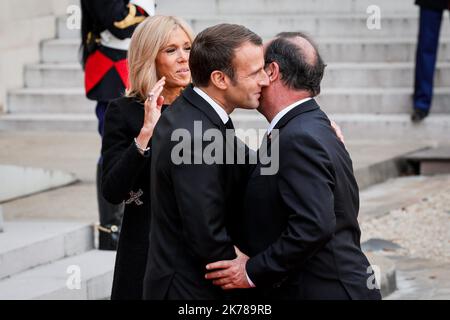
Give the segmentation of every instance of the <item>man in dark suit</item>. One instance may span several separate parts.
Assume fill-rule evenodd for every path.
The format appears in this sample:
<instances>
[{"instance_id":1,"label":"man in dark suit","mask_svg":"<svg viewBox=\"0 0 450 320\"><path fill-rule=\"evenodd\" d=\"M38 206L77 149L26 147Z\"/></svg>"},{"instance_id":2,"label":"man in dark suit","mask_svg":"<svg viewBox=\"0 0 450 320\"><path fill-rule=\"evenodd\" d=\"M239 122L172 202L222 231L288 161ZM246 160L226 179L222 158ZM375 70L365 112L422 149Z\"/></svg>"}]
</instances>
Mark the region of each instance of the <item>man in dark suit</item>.
<instances>
[{"instance_id":1,"label":"man in dark suit","mask_svg":"<svg viewBox=\"0 0 450 320\"><path fill-rule=\"evenodd\" d=\"M261 38L243 26L224 24L206 29L197 36L192 46L189 63L194 85L186 88L181 95L162 115L154 131L152 143L151 180L151 229L147 268L144 283L144 299L225 299L223 291L204 278L205 267L208 263L219 260L236 258L236 254L230 235L236 227L235 219L242 207L242 197L248 172L245 165L227 164L225 157L236 141L233 129L231 121L228 115L238 106L249 109L257 109L262 88L270 82L264 70L264 56ZM215 144L221 146L211 153L218 161L210 161L204 157L213 135ZM208 134L213 134L207 139Z\"/></svg>"},{"instance_id":2,"label":"man in dark suit","mask_svg":"<svg viewBox=\"0 0 450 320\"><path fill-rule=\"evenodd\" d=\"M438 50L439 37L443 12L450 7L450 0L416 0L416 4L420 7L419 32L416 56L415 79L413 113L411 118L413 122L419 122L428 116L431 107L433 92L433 82Z\"/></svg>"},{"instance_id":3,"label":"man in dark suit","mask_svg":"<svg viewBox=\"0 0 450 320\"><path fill-rule=\"evenodd\" d=\"M354 176L351 159L342 142L338 139L331 126L330 121L313 98L320 93L320 85L325 66L315 46L303 33L282 33L267 45L265 54L266 70L270 79L270 86L264 88L259 110L270 123L266 140L269 145L278 144L279 155L271 154L272 162L278 160L278 172L270 175L264 173L264 165L259 163L251 175L246 191L244 213L235 245L252 258L241 255L232 261L222 261L206 266L211 272L207 276L214 284L226 289L256 287L252 290L265 298L278 299L381 299L380 292L371 280L373 275L370 265L360 246L360 230L357 219L359 207L358 187ZM259 157L265 156L260 148Z\"/></svg>"}]
</instances>

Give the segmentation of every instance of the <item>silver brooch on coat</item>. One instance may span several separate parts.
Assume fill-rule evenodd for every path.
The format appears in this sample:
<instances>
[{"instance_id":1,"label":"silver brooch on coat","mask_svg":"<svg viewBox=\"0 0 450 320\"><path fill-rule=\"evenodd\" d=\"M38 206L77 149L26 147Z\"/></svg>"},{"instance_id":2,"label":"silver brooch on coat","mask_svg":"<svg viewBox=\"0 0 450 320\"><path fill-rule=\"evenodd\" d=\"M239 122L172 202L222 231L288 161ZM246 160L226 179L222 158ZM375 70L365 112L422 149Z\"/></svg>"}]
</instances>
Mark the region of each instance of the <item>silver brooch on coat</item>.
<instances>
[{"instance_id":1,"label":"silver brooch on coat","mask_svg":"<svg viewBox=\"0 0 450 320\"><path fill-rule=\"evenodd\" d=\"M143 204L143 203L140 198L143 194L143 191L140 189L136 192L131 191L129 194L130 194L130 198L125 202L126 205L130 204L134 202L135 204L139 206Z\"/></svg>"}]
</instances>

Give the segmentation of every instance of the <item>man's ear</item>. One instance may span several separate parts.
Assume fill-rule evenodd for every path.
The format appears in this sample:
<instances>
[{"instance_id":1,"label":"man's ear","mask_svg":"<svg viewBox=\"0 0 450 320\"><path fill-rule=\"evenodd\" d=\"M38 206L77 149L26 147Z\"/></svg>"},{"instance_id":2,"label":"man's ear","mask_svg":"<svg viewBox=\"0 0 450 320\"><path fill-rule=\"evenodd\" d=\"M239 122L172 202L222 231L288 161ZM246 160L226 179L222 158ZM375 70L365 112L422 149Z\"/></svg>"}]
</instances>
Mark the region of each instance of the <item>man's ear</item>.
<instances>
[{"instance_id":1,"label":"man's ear","mask_svg":"<svg viewBox=\"0 0 450 320\"><path fill-rule=\"evenodd\" d=\"M272 62L266 67L266 71L269 77L270 82L272 82L276 81L279 77L280 75L279 66L276 62Z\"/></svg>"},{"instance_id":2,"label":"man's ear","mask_svg":"<svg viewBox=\"0 0 450 320\"><path fill-rule=\"evenodd\" d=\"M216 70L211 73L210 79L211 83L219 89L221 90L225 90L228 88L228 84L226 79L226 75L221 71Z\"/></svg>"}]
</instances>

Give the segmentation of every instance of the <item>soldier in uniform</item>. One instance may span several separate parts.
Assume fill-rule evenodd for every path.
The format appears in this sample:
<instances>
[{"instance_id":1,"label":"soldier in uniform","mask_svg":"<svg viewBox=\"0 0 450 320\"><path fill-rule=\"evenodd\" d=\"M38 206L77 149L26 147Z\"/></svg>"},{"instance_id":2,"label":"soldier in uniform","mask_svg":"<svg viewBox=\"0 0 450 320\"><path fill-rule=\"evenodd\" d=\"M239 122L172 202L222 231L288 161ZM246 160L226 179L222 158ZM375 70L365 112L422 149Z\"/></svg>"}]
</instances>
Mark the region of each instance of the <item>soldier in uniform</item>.
<instances>
[{"instance_id":1,"label":"soldier in uniform","mask_svg":"<svg viewBox=\"0 0 450 320\"><path fill-rule=\"evenodd\" d=\"M416 59L415 79L414 100L412 119L413 122L421 122L429 113L431 105L433 90L433 80L435 69L439 40L439 36L443 12L450 7L450 0L416 0L416 4L420 7L420 13L419 32Z\"/></svg>"},{"instance_id":2,"label":"soldier in uniform","mask_svg":"<svg viewBox=\"0 0 450 320\"><path fill-rule=\"evenodd\" d=\"M81 0L82 16L82 28L81 32L82 40L81 47L82 63L85 73L85 90L87 98L97 102L95 113L98 119L98 132L103 138L103 125L104 117L109 101L118 98L124 94L128 79L127 60L127 52L133 31L147 16L154 15L155 7L154 0ZM97 166L97 195L99 210L99 250L116 250L124 204L114 205L105 200L101 191L102 158L100 157Z\"/></svg>"}]
</instances>

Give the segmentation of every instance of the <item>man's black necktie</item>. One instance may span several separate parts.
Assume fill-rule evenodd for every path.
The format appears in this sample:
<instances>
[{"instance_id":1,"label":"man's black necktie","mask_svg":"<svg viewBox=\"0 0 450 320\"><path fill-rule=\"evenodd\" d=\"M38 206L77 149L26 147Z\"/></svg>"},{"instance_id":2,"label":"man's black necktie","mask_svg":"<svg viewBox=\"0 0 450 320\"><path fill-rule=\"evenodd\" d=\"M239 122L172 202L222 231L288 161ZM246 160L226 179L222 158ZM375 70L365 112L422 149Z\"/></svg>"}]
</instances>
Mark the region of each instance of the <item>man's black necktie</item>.
<instances>
[{"instance_id":1,"label":"man's black necktie","mask_svg":"<svg viewBox=\"0 0 450 320\"><path fill-rule=\"evenodd\" d=\"M232 121L230 117L226 123L225 122L225 127L228 129L233 129L234 131L234 126Z\"/></svg>"}]
</instances>

